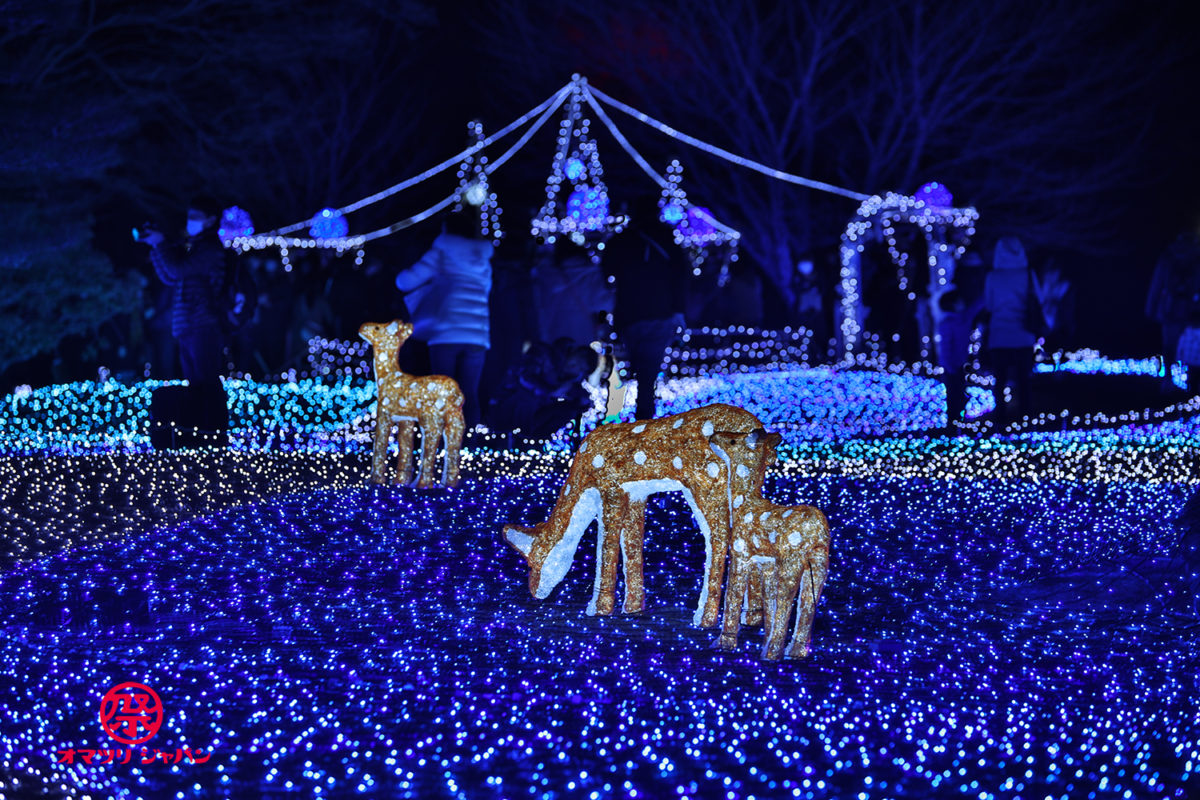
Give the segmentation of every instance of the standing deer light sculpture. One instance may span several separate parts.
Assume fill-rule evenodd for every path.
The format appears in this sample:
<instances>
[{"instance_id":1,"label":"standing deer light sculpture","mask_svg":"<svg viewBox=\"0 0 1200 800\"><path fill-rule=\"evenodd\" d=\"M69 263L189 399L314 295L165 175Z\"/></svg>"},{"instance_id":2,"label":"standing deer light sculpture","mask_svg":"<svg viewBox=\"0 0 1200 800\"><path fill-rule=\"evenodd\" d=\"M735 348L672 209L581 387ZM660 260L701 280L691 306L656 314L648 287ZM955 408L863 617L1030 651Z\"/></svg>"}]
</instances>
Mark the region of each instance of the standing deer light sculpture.
<instances>
[{"instance_id":1,"label":"standing deer light sculpture","mask_svg":"<svg viewBox=\"0 0 1200 800\"><path fill-rule=\"evenodd\" d=\"M433 471L438 445L445 442L445 461L441 481L442 486L455 487L459 479L459 458L465 425L462 410L464 396L457 383L448 376L413 376L400 371L397 357L399 350L412 333L412 324L398 320L388 323L366 322L359 327L359 336L371 344L373 351L377 398L371 482L382 485L388 482L387 460L391 431L394 424L399 427L399 454L394 484L410 484L413 476L412 457L415 424L420 425L422 440L421 468L416 486L423 489L434 486Z\"/></svg>"}]
</instances>

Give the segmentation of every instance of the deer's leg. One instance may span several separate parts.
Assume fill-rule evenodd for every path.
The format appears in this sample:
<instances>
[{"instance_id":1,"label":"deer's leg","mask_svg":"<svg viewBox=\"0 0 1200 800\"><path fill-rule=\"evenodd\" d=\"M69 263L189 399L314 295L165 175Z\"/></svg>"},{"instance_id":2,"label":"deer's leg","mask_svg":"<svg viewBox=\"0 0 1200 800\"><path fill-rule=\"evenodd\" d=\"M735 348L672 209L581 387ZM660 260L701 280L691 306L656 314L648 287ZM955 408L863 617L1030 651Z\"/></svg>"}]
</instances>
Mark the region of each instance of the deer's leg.
<instances>
[{"instance_id":1,"label":"deer's leg","mask_svg":"<svg viewBox=\"0 0 1200 800\"><path fill-rule=\"evenodd\" d=\"M625 614L644 612L645 604L643 574L643 548L646 499L636 501L630 501L627 523L622 530L621 553L624 576L625 599L624 608Z\"/></svg>"},{"instance_id":2,"label":"deer's leg","mask_svg":"<svg viewBox=\"0 0 1200 800\"><path fill-rule=\"evenodd\" d=\"M433 478L437 450L441 439L440 416L432 416L428 413L424 413L419 419L422 441L420 470L417 482L417 488L422 489L432 488L434 483Z\"/></svg>"},{"instance_id":3,"label":"deer's leg","mask_svg":"<svg viewBox=\"0 0 1200 800\"><path fill-rule=\"evenodd\" d=\"M402 419L397 422L399 451L397 458L397 467L395 481L397 485L407 485L411 483L413 476L412 455L414 436L414 421L406 419Z\"/></svg>"},{"instance_id":4,"label":"deer's leg","mask_svg":"<svg viewBox=\"0 0 1200 800\"><path fill-rule=\"evenodd\" d=\"M725 591L725 604L722 631L717 641L717 646L724 650L736 650L743 602L745 598L751 563L744 551L744 543L736 541L735 546L743 544L743 551L733 553L728 584Z\"/></svg>"},{"instance_id":5,"label":"deer's leg","mask_svg":"<svg viewBox=\"0 0 1200 800\"><path fill-rule=\"evenodd\" d=\"M790 619L800 579L801 565L790 563L781 558L771 568L771 577L764 581L764 592L767 599L766 618L766 627L764 634L762 657L768 660L777 660L782 656L787 632L787 625Z\"/></svg>"},{"instance_id":6,"label":"deer's leg","mask_svg":"<svg viewBox=\"0 0 1200 800\"><path fill-rule=\"evenodd\" d=\"M808 554L807 564L803 564L799 583L797 612L793 635L786 654L786 658L804 658L809 654L812 627L816 606L819 601L828 570L828 550L823 547L818 547Z\"/></svg>"},{"instance_id":7,"label":"deer's leg","mask_svg":"<svg viewBox=\"0 0 1200 800\"><path fill-rule=\"evenodd\" d=\"M593 596L588 608L588 614L611 615L615 605L616 568L625 527L629 524L629 498L627 493L617 487L602 492L602 508L600 528L598 532L596 575L593 591Z\"/></svg>"},{"instance_id":8,"label":"deer's leg","mask_svg":"<svg viewBox=\"0 0 1200 800\"><path fill-rule=\"evenodd\" d=\"M700 600L692 623L701 627L713 627L717 624L720 613L721 588L724 575L725 563L730 540L728 497L724 476L708 481L708 485L692 487L695 494L694 513L703 518L702 526L708 527L706 541L706 572ZM708 479L701 477L695 484Z\"/></svg>"},{"instance_id":9,"label":"deer's leg","mask_svg":"<svg viewBox=\"0 0 1200 800\"><path fill-rule=\"evenodd\" d=\"M444 418L445 452L445 460L443 470L443 485L453 488L457 486L459 481L459 460L465 427L463 414L460 407L451 407L446 413Z\"/></svg>"},{"instance_id":10,"label":"deer's leg","mask_svg":"<svg viewBox=\"0 0 1200 800\"><path fill-rule=\"evenodd\" d=\"M762 570L755 569L751 571L748 588L746 607L743 623L749 626L759 626L764 624L764 609L766 600L764 593L764 578Z\"/></svg>"},{"instance_id":11,"label":"deer's leg","mask_svg":"<svg viewBox=\"0 0 1200 800\"><path fill-rule=\"evenodd\" d=\"M390 412L384 408L383 403L378 403L376 410L376 425L374 435L372 466L370 481L376 484L385 484L387 480L387 466L388 446L392 424Z\"/></svg>"}]
</instances>

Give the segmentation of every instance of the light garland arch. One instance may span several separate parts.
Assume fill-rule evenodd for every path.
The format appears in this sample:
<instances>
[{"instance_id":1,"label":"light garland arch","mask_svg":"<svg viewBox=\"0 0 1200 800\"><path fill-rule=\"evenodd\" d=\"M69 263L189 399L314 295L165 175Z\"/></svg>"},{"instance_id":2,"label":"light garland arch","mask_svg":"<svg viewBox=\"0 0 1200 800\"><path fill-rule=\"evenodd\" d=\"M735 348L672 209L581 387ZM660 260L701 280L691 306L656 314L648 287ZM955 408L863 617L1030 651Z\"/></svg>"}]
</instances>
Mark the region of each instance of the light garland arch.
<instances>
[{"instance_id":1,"label":"light garland arch","mask_svg":"<svg viewBox=\"0 0 1200 800\"><path fill-rule=\"evenodd\" d=\"M664 175L657 172L620 131L605 107L615 109L683 144L777 180L855 200L861 203L841 236L841 304L840 347L844 361L852 362L860 349L863 330L860 257L865 239L878 226L885 239L896 223L915 224L924 232L931 271L930 294L935 297L952 285L954 265L973 233L978 214L973 207L951 207L948 193L939 184L927 184L916 197L892 192L870 195L779 170L681 132L593 87L578 73L550 97L485 139L476 122L470 127L474 143L425 171L353 203L317 212L344 223L347 215L430 179L457 164L459 184L442 199L419 213L368 233L353 234L346 228L316 230L340 235L299 235L318 215L264 233L233 236L225 244L240 251L277 246L286 265L290 248L332 248L339 254L353 250L361 263L363 244L419 223L469 196L482 193L481 224L493 238L499 235L499 209L485 179L517 153L564 103L568 107L560 126L545 205L531 224L533 233L549 239L562 233L581 244L589 244L589 234L619 232L628 220L610 213L596 146L583 110L586 105L628 155L663 190L664 211L673 203L684 210L675 229L677 244L688 249L697 270L704 261L704 248L712 244L736 246L741 233L716 219L706 208L689 203L679 184L682 168L675 160ZM482 151L527 124L525 132L502 155L489 162ZM892 238L888 241L904 285L907 254L899 253ZM564 202L558 196L564 182L574 187ZM958 242L948 243L946 232L958 231Z\"/></svg>"}]
</instances>

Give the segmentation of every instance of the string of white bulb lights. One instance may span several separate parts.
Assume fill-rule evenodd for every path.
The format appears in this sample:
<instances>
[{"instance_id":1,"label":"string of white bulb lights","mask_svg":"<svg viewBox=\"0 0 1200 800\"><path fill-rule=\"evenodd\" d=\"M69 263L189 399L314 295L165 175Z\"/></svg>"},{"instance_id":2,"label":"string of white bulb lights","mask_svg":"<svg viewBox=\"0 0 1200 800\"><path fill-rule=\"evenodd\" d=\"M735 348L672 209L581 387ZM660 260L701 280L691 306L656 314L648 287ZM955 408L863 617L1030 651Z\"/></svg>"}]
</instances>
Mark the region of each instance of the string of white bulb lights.
<instances>
[{"instance_id":1,"label":"string of white bulb lights","mask_svg":"<svg viewBox=\"0 0 1200 800\"><path fill-rule=\"evenodd\" d=\"M667 182L631 145L597 101L601 101L679 141L737 164L783 181L859 200L869 199L867 195L772 168L681 132L589 85L585 78L577 75L548 98L495 133L420 173L352 203L330 210L334 214L348 214L393 196L437 175L496 142L540 114L539 124L532 126L505 155L492 162L493 169L507 160L528 141L537 128L574 93L580 93L626 152L662 188ZM257 249L265 247L323 247L344 251L418 223L449 206L453 201L453 194L416 215L372 232L354 236L322 239L288 235L311 225L311 217L267 232L236 238L231 243L239 249ZM707 220L726 235L736 238L739 233L706 214Z\"/></svg>"},{"instance_id":2,"label":"string of white bulb lights","mask_svg":"<svg viewBox=\"0 0 1200 800\"><path fill-rule=\"evenodd\" d=\"M312 237L286 236L286 230L297 230L295 225L274 232L234 238L231 243L234 248L245 250L276 246L284 250L293 247L323 247L343 251L359 247L368 242L397 232L425 220L450 206L459 194L458 188L448 195L424 210L392 224L360 235L319 239ZM558 109L571 92L569 85L533 111L541 110L541 114L525 132L502 154L487 165L483 172L490 175L514 156ZM341 213L356 210L417 183L445 169L448 165L482 149L513 129L512 124L503 130L466 149L453 158L411 179L336 211ZM528 121L530 114L521 117L521 123Z\"/></svg>"},{"instance_id":3,"label":"string of white bulb lights","mask_svg":"<svg viewBox=\"0 0 1200 800\"><path fill-rule=\"evenodd\" d=\"M460 163L468 156L482 150L517 129L540 113L548 111L552 114L569 95L572 89L571 83L561 88L540 104L531 109L492 135L468 147L417 175L411 177L369 196L334 210L342 214L348 214L390 197L406 189L416 185ZM285 235L309 226L312 217L259 235L264 237ZM528 141L528 135L519 140L521 145Z\"/></svg>"},{"instance_id":4,"label":"string of white bulb lights","mask_svg":"<svg viewBox=\"0 0 1200 800\"><path fill-rule=\"evenodd\" d=\"M942 288L950 279L936 255L949 249L957 258L966 242L948 247L942 240L941 227L962 228L969 240L978 215L974 208L943 208L916 197L895 193L869 195L777 169L691 136L591 86L583 76L573 75L570 81L545 100L493 134L420 173L342 208L325 210L322 215L340 217L387 198L431 178L473 156L534 119L533 123L503 155L486 165L484 172L489 175L515 155L560 107L570 98L572 108L559 137L560 152L556 164L564 160L580 103L586 103L625 152L660 188L667 189L669 182L633 146L604 108L609 106L686 145L780 181L856 200L860 203L843 236L841 281L843 318L840 328L843 350L847 357L856 350L862 332L859 316L861 302L857 258L863 237L878 221L886 232L896 219L920 225L930 247L929 259ZM231 239L228 245L241 250L279 247L286 266L288 248L328 248L343 252L412 226L453 205L461 192L461 187L424 210L383 228L361 234L326 237L289 235L311 224L312 218L261 234L251 234ZM691 207L695 214L734 243L741 234L713 217L706 209ZM907 256L896 261L902 277ZM895 248L889 236L889 251L896 258Z\"/></svg>"}]
</instances>

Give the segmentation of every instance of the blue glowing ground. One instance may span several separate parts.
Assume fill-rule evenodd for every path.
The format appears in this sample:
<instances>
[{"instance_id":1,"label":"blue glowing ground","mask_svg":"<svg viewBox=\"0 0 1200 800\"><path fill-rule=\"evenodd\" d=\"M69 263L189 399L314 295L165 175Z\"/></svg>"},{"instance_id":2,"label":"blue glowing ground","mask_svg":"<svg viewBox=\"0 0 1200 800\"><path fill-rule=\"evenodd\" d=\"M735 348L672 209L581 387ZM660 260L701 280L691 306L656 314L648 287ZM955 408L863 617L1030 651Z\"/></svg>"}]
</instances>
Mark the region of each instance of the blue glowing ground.
<instances>
[{"instance_id":1,"label":"blue glowing ground","mask_svg":"<svg viewBox=\"0 0 1200 800\"><path fill-rule=\"evenodd\" d=\"M68 796L215 797L728 798L753 797L1185 798L1200 795L1200 617L1175 552L1179 535L1169 525L1194 487L1171 483L810 477L775 469L765 493L777 502L812 502L825 510L833 525L833 559L808 661L765 664L756 658L761 632L747 631L735 656L712 650L714 634L688 625L700 588L703 541L682 500L666 495L652 502L647 523L647 613L638 617L587 618L595 533L588 534L564 585L544 603L529 597L524 564L497 537L503 522L543 520L565 473L564 465L519 476L477 457L456 494L353 488L285 496L24 563L0 575L0 681L8 711L0 721L0 796L18 796L33 785ZM57 749L111 747L96 718L104 690L125 679L145 682L161 695L168 717L152 746L212 750L204 765L56 765ZM149 614L127 627L100 602L63 625L62 609L89 583L93 591L149 600Z\"/></svg>"}]
</instances>

